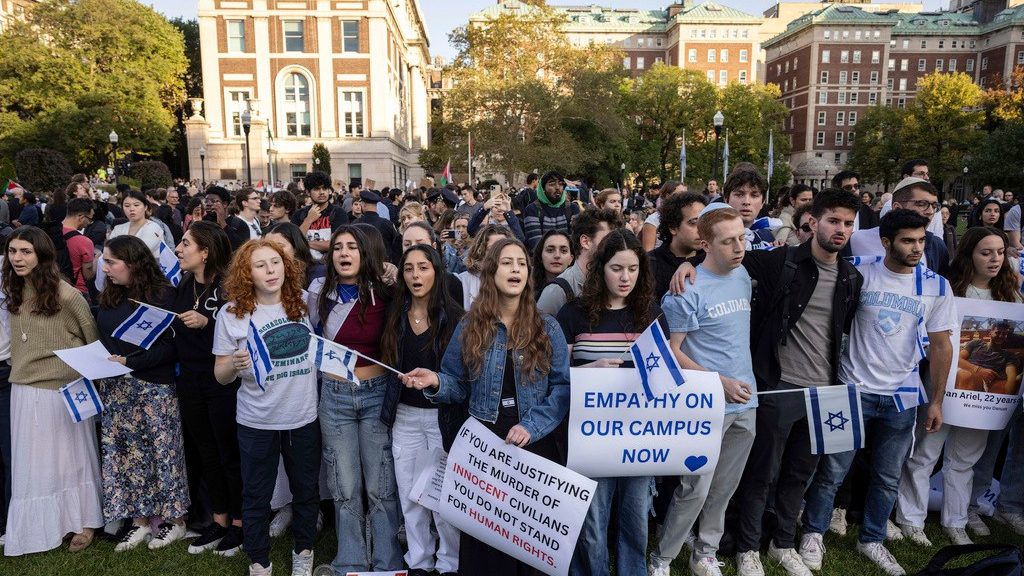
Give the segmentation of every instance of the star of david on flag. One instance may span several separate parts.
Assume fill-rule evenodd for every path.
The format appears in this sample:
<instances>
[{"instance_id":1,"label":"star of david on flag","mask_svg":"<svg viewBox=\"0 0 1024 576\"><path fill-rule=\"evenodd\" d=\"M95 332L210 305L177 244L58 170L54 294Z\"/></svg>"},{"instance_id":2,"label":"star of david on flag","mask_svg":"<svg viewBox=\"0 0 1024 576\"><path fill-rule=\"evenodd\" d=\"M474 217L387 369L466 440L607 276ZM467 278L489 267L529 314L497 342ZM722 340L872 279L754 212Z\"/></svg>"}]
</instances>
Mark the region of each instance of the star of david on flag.
<instances>
[{"instance_id":1,"label":"star of david on flag","mask_svg":"<svg viewBox=\"0 0 1024 576\"><path fill-rule=\"evenodd\" d=\"M178 260L172 248L171 248L161 241L159 249L159 254L158 263L162 271L173 286L177 286L180 282L182 274Z\"/></svg>"},{"instance_id":2,"label":"star of david on flag","mask_svg":"<svg viewBox=\"0 0 1024 576\"><path fill-rule=\"evenodd\" d=\"M831 386L811 387L804 390L805 403L807 412L810 441L812 454L833 454L862 448L864 444L864 427L862 417L860 393L855 386Z\"/></svg>"},{"instance_id":3,"label":"star of david on flag","mask_svg":"<svg viewBox=\"0 0 1024 576\"><path fill-rule=\"evenodd\" d=\"M80 422L97 415L103 411L104 405L91 381L85 378L81 378L65 385L59 391L65 403L67 409L73 421Z\"/></svg>"},{"instance_id":4,"label":"star of david on flag","mask_svg":"<svg viewBox=\"0 0 1024 576\"><path fill-rule=\"evenodd\" d=\"M157 307L139 303L138 308L123 321L112 333L114 337L148 350L150 347L171 324L175 318L175 314Z\"/></svg>"},{"instance_id":5,"label":"star of david on flag","mask_svg":"<svg viewBox=\"0 0 1024 576\"><path fill-rule=\"evenodd\" d=\"M355 374L356 363L359 357L353 350L329 340L313 335L310 340L310 356L322 372L343 377L358 385L359 381Z\"/></svg>"},{"instance_id":6,"label":"star of david on flag","mask_svg":"<svg viewBox=\"0 0 1024 576\"><path fill-rule=\"evenodd\" d=\"M254 325L250 319L249 330L246 343L246 349L250 357L254 377L257 384L261 390L265 390L265 385L267 376L272 368L272 364L266 344L255 325Z\"/></svg>"},{"instance_id":7,"label":"star of david on flag","mask_svg":"<svg viewBox=\"0 0 1024 576\"><path fill-rule=\"evenodd\" d=\"M634 362L634 366L640 376L643 389L648 401L666 394L685 382L681 369L671 351L670 346L657 320L655 320L633 343L630 348Z\"/></svg>"}]
</instances>

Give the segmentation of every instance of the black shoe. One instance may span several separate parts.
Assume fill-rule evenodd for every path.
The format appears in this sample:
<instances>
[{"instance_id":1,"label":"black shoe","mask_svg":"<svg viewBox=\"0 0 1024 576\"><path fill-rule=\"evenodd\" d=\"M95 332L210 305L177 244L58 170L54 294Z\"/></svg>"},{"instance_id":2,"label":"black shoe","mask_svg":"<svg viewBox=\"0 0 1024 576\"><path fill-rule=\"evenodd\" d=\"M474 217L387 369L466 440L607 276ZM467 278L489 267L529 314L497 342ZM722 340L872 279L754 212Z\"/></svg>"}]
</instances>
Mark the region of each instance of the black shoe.
<instances>
[{"instance_id":1,"label":"black shoe","mask_svg":"<svg viewBox=\"0 0 1024 576\"><path fill-rule=\"evenodd\" d=\"M227 528L221 526L214 521L201 531L201 535L193 540L187 549L190 554L198 554L208 550L211 550L217 547L227 533Z\"/></svg>"},{"instance_id":2,"label":"black shoe","mask_svg":"<svg viewBox=\"0 0 1024 576\"><path fill-rule=\"evenodd\" d=\"M241 548L243 540L243 535L242 528L232 524L226 529L226 533L216 548L215 553L220 556L231 557L237 554Z\"/></svg>"},{"instance_id":3,"label":"black shoe","mask_svg":"<svg viewBox=\"0 0 1024 576\"><path fill-rule=\"evenodd\" d=\"M437 573L430 571L424 569L411 569L407 572L408 576L432 576Z\"/></svg>"}]
</instances>

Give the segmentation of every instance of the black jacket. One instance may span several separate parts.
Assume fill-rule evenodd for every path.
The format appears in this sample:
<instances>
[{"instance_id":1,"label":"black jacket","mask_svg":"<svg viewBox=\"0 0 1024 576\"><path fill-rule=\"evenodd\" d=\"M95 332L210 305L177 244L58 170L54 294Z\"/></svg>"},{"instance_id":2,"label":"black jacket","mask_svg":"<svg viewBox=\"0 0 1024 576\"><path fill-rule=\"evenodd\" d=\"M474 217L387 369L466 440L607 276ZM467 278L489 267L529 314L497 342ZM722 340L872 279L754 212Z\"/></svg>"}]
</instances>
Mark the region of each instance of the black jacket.
<instances>
[{"instance_id":1,"label":"black jacket","mask_svg":"<svg viewBox=\"0 0 1024 576\"><path fill-rule=\"evenodd\" d=\"M354 222L360 224L368 224L377 229L380 233L385 247L388 252L388 258L390 262L396 265L399 263L402 254L401 243L401 236L391 221L381 217L375 212L367 211Z\"/></svg>"},{"instance_id":2,"label":"black jacket","mask_svg":"<svg viewBox=\"0 0 1024 576\"><path fill-rule=\"evenodd\" d=\"M251 238L249 225L239 217L234 215L228 215L225 220L225 225L224 230L229 240L233 252L237 251L241 246Z\"/></svg>"},{"instance_id":3,"label":"black jacket","mask_svg":"<svg viewBox=\"0 0 1024 576\"><path fill-rule=\"evenodd\" d=\"M678 257L671 252L668 242L664 242L658 247L647 253L652 269L652 274L654 278L655 288L655 297L659 303L662 297L668 292L669 285L672 277L680 265L687 261L686 258Z\"/></svg>"}]
</instances>

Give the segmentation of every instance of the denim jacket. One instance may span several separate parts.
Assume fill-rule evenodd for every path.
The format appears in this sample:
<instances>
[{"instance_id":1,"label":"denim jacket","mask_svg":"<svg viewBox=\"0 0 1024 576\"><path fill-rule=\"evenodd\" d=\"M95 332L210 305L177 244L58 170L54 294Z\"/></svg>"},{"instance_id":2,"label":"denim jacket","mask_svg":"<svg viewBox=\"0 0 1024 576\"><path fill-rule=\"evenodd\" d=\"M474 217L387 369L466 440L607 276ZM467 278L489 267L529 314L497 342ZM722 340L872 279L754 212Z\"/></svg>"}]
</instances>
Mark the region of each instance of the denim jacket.
<instances>
[{"instance_id":1,"label":"denim jacket","mask_svg":"<svg viewBox=\"0 0 1024 576\"><path fill-rule=\"evenodd\" d=\"M474 379L467 374L463 359L461 336L466 323L464 318L454 332L442 360L438 390L426 392L426 397L436 403L459 404L468 402L470 414L480 420L492 423L497 421L506 355L507 330L503 323L498 324L494 340L483 356L481 374ZM543 314L542 316L552 349L551 368L546 376L537 376L533 381L523 382L521 374L522 355L513 354L520 423L529 434L531 443L535 442L553 431L567 416L569 405L569 370L568 347L560 326L553 317Z\"/></svg>"}]
</instances>

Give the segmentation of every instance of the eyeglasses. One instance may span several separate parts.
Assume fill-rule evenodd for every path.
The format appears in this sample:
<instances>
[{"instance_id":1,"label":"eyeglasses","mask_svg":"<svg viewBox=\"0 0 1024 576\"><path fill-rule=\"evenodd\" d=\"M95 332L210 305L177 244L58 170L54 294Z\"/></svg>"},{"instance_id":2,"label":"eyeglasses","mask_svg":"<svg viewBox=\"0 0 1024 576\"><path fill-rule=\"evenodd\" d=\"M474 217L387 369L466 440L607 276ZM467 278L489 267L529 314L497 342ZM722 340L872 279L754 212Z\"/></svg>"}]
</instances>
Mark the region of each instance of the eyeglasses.
<instances>
[{"instance_id":1,"label":"eyeglasses","mask_svg":"<svg viewBox=\"0 0 1024 576\"><path fill-rule=\"evenodd\" d=\"M913 206L917 208L922 210L926 209L930 207L933 211L937 211L941 206L939 202L930 202L922 200L908 202Z\"/></svg>"},{"instance_id":2,"label":"eyeglasses","mask_svg":"<svg viewBox=\"0 0 1024 576\"><path fill-rule=\"evenodd\" d=\"M811 233L812 229L808 223L805 223L801 225L800 224L799 228L802 232L807 233Z\"/></svg>"}]
</instances>

